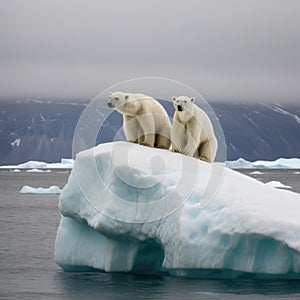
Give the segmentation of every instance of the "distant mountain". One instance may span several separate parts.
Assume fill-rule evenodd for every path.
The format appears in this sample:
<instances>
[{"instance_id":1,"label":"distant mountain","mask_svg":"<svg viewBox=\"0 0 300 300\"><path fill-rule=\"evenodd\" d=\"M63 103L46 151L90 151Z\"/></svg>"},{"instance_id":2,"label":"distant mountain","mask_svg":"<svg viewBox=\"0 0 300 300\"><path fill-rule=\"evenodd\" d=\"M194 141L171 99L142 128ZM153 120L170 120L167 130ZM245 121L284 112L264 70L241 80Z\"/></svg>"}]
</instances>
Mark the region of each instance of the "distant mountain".
<instances>
[{"instance_id":1,"label":"distant mountain","mask_svg":"<svg viewBox=\"0 0 300 300\"><path fill-rule=\"evenodd\" d=\"M67 158L72 156L72 141L75 128L81 114L87 106L88 102L78 101L29 100L0 101L0 165L21 163L30 160L38 160L50 162L60 161L63 157ZM251 162L259 159L272 160L282 157L300 157L300 105L262 104L244 104L210 103L220 122L225 136L227 148L227 160L233 160L242 157ZM122 125L122 116L114 111L101 128L95 144L112 141ZM173 111L172 104L164 101L163 105L172 117ZM98 120L94 120L96 125Z\"/></svg>"},{"instance_id":2,"label":"distant mountain","mask_svg":"<svg viewBox=\"0 0 300 300\"><path fill-rule=\"evenodd\" d=\"M287 158L296 157L300 157L300 105L262 104L253 104L249 105L243 104L217 104L212 106L219 119L226 139L227 151L227 156L228 160L233 160L242 157L250 161L254 161L259 159L268 160L274 160L281 157Z\"/></svg>"}]
</instances>

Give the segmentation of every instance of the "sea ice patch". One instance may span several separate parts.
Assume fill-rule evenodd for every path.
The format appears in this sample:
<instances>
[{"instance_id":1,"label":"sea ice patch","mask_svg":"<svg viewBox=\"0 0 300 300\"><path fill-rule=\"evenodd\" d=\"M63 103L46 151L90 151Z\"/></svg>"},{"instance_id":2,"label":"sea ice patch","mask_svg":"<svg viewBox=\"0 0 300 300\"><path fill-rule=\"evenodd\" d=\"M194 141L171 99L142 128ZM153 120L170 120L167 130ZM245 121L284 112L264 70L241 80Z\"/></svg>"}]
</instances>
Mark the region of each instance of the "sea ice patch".
<instances>
[{"instance_id":1,"label":"sea ice patch","mask_svg":"<svg viewBox=\"0 0 300 300\"><path fill-rule=\"evenodd\" d=\"M31 173L41 173L45 172L49 173L52 171L50 169L46 170L39 169L33 168L35 169L30 169L26 170L26 172Z\"/></svg>"},{"instance_id":2,"label":"sea ice patch","mask_svg":"<svg viewBox=\"0 0 300 300\"><path fill-rule=\"evenodd\" d=\"M264 183L269 186L271 186L275 188L279 188L290 189L291 187L292 186L288 186L283 184L279 181L271 181L267 183Z\"/></svg>"},{"instance_id":3,"label":"sea ice patch","mask_svg":"<svg viewBox=\"0 0 300 300\"><path fill-rule=\"evenodd\" d=\"M15 169L13 168L20 169L72 169L74 162L74 160L72 159L68 159L62 158L60 163L50 163L38 161L30 161L16 165L12 165L0 166L0 169Z\"/></svg>"},{"instance_id":4,"label":"sea ice patch","mask_svg":"<svg viewBox=\"0 0 300 300\"><path fill-rule=\"evenodd\" d=\"M300 158L288 158L290 159L281 158L274 161L265 161L261 160L253 162L248 161L242 158L240 158L234 161L226 161L226 167L233 169L256 169L254 168L263 169L300 169ZM54 163L50 163L37 161L29 161L21 164L15 165L8 165L0 166L0 169L14 169L12 168L24 169L72 169L74 164L74 159L61 159L61 162ZM297 172L294 173L297 174Z\"/></svg>"},{"instance_id":5,"label":"sea ice patch","mask_svg":"<svg viewBox=\"0 0 300 300\"><path fill-rule=\"evenodd\" d=\"M254 171L248 174L253 175L260 175L265 173L258 171Z\"/></svg>"},{"instance_id":6,"label":"sea ice patch","mask_svg":"<svg viewBox=\"0 0 300 300\"><path fill-rule=\"evenodd\" d=\"M27 185L25 186L23 186L20 191L21 194L61 194L62 190L57 186L51 186L48 188L39 187L37 188L31 187Z\"/></svg>"}]
</instances>

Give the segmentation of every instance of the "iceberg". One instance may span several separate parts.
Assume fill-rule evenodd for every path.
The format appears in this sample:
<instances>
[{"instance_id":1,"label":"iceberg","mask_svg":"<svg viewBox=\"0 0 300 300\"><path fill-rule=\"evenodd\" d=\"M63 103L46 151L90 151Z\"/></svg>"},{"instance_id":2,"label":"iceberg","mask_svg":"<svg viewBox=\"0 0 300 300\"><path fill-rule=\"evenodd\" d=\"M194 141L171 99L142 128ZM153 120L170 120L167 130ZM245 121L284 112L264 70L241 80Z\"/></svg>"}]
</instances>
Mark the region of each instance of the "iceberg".
<instances>
[{"instance_id":1,"label":"iceberg","mask_svg":"<svg viewBox=\"0 0 300 300\"><path fill-rule=\"evenodd\" d=\"M72 169L73 167L74 161L75 160L71 159L62 158L60 163L47 163L46 168L51 169Z\"/></svg>"},{"instance_id":2,"label":"iceberg","mask_svg":"<svg viewBox=\"0 0 300 300\"><path fill-rule=\"evenodd\" d=\"M46 168L47 164L46 162L34 161L30 161L14 166L15 167L21 169L35 169ZM11 167L10 165L9 167Z\"/></svg>"},{"instance_id":3,"label":"iceberg","mask_svg":"<svg viewBox=\"0 0 300 300\"><path fill-rule=\"evenodd\" d=\"M22 187L20 191L21 194L59 194L61 193L61 189L57 186L51 186L48 188L41 188L43 187L34 188L27 185L26 185Z\"/></svg>"},{"instance_id":4,"label":"iceberg","mask_svg":"<svg viewBox=\"0 0 300 300\"><path fill-rule=\"evenodd\" d=\"M269 161L259 160L254 162L250 162L242 158L237 159L239 160L232 161L228 161L226 162L226 166L232 169L246 169L244 168L250 169L254 168L263 169L299 169L300 167L300 159L298 158L280 158L274 161Z\"/></svg>"},{"instance_id":5,"label":"iceberg","mask_svg":"<svg viewBox=\"0 0 300 300\"><path fill-rule=\"evenodd\" d=\"M300 168L300 159L298 158L280 158L274 161L263 161L259 160L252 163L250 164L255 168L267 168L286 169L290 169L288 168L296 169Z\"/></svg>"},{"instance_id":6,"label":"iceberg","mask_svg":"<svg viewBox=\"0 0 300 300\"><path fill-rule=\"evenodd\" d=\"M155 149L125 142L115 142L100 145L78 153L68 181L60 196L59 207L62 215L55 242L55 262L67 271L84 270L100 270L106 272L125 272L149 274L168 274L174 276L204 278L224 278L242 276L293 278L300 278L300 195L286 190L280 190L218 164L211 164L162 149Z\"/></svg>"},{"instance_id":7,"label":"iceberg","mask_svg":"<svg viewBox=\"0 0 300 300\"><path fill-rule=\"evenodd\" d=\"M240 158L234 161L227 161L226 164L227 167L233 169L248 169L253 168L253 167L250 162L242 158Z\"/></svg>"}]
</instances>

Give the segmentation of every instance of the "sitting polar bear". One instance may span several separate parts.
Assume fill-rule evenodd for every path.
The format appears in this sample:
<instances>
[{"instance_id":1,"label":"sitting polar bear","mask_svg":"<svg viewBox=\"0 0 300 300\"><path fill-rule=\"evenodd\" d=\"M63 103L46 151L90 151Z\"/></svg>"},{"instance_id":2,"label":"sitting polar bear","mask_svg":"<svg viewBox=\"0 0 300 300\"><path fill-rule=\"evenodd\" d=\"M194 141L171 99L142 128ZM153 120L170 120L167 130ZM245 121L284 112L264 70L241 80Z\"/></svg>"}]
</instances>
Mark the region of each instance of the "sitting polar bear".
<instances>
[{"instance_id":1,"label":"sitting polar bear","mask_svg":"<svg viewBox=\"0 0 300 300\"><path fill-rule=\"evenodd\" d=\"M176 109L173 120L173 124L171 132L172 147L172 151L182 153L186 155L195 157L207 162L213 162L215 158L217 149L217 140L215 136L212 124L208 116L204 111L194 104L196 98L191 98L184 96L172 97L174 107Z\"/></svg>"},{"instance_id":2,"label":"sitting polar bear","mask_svg":"<svg viewBox=\"0 0 300 300\"><path fill-rule=\"evenodd\" d=\"M123 127L127 141L151 147L169 149L171 144L170 137L171 124L168 116L161 104L151 97L141 94L135 94L120 92L109 93L109 100L107 104L110 107L115 109L123 115Z\"/></svg>"}]
</instances>

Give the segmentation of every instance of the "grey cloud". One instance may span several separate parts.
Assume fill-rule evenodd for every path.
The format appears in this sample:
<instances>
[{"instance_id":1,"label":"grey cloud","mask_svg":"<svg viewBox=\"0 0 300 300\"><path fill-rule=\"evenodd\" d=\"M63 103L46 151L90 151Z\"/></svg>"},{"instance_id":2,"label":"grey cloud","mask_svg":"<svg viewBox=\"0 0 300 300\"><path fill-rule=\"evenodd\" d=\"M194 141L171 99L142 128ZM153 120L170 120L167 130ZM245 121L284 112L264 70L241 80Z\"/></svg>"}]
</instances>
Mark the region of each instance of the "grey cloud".
<instances>
[{"instance_id":1,"label":"grey cloud","mask_svg":"<svg viewBox=\"0 0 300 300\"><path fill-rule=\"evenodd\" d=\"M135 0L119 1L56 1L30 1L2 1L0 12L0 96L44 95L51 96L90 96L120 81L136 77L151 76L169 77L190 84L212 100L224 100L295 101L299 99L300 89L296 81L300 74L300 39L298 14L300 7L300 2L291 0L239 1L235 0L221 1L139 1Z\"/></svg>"}]
</instances>

